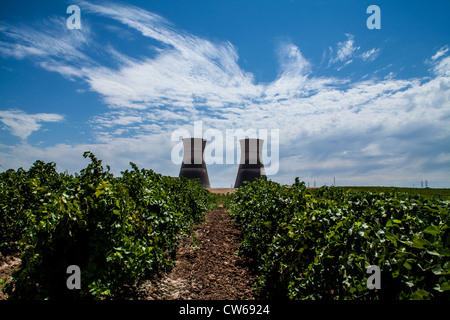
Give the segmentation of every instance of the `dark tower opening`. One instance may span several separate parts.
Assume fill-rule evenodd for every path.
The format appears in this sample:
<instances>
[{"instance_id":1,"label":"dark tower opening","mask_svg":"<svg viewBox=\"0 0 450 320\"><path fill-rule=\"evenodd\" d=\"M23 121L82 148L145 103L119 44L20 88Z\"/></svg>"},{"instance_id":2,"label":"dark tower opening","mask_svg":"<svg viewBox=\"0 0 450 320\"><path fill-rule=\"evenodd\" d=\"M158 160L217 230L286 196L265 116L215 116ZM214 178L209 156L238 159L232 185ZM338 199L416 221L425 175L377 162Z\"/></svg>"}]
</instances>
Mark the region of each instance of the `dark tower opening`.
<instances>
[{"instance_id":1,"label":"dark tower opening","mask_svg":"<svg viewBox=\"0 0 450 320\"><path fill-rule=\"evenodd\" d=\"M240 139L241 152L241 156L240 163L234 187L239 188L245 180L251 182L260 177L265 175L264 165L262 161L262 152L263 144L264 140L260 139Z\"/></svg>"},{"instance_id":2,"label":"dark tower opening","mask_svg":"<svg viewBox=\"0 0 450 320\"><path fill-rule=\"evenodd\" d=\"M184 177L190 179L199 179L201 184L205 188L210 188L210 184L207 170L205 161L204 160L204 151L206 144L206 140L199 138L184 138L183 141L184 152L182 165L180 170L179 177Z\"/></svg>"}]
</instances>

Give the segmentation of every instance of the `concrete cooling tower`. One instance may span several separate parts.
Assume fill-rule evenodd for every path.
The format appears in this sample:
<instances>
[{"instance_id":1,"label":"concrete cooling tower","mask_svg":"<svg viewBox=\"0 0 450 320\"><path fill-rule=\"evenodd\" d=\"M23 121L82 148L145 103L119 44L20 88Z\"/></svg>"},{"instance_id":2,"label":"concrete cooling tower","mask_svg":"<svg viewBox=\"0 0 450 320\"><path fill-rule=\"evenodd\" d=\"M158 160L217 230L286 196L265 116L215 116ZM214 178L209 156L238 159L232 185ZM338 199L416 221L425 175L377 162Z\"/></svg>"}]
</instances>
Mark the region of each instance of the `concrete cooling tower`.
<instances>
[{"instance_id":1,"label":"concrete cooling tower","mask_svg":"<svg viewBox=\"0 0 450 320\"><path fill-rule=\"evenodd\" d=\"M265 176L265 172L264 167L262 160L262 152L263 144L264 140L260 139L241 139L240 142L241 152L241 156L240 163L234 187L237 188L241 186L244 181L248 181L251 182L258 178L258 177Z\"/></svg>"},{"instance_id":2,"label":"concrete cooling tower","mask_svg":"<svg viewBox=\"0 0 450 320\"><path fill-rule=\"evenodd\" d=\"M201 185L206 188L210 188L210 183L207 170L206 165L204 158L204 151L206 144L206 140L199 138L184 138L183 141L184 152L182 165L180 170L179 177L183 177L191 179L199 179Z\"/></svg>"}]
</instances>

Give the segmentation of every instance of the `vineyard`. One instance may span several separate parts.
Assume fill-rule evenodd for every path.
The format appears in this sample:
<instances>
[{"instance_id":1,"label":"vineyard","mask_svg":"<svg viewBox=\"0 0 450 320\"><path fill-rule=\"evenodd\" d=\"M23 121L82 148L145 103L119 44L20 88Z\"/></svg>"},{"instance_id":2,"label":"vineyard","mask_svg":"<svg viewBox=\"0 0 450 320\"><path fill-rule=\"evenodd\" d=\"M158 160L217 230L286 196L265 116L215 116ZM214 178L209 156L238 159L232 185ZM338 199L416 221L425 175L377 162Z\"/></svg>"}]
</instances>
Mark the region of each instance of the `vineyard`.
<instances>
[{"instance_id":1,"label":"vineyard","mask_svg":"<svg viewBox=\"0 0 450 320\"><path fill-rule=\"evenodd\" d=\"M150 170L140 169L131 163L133 170L122 172L122 177L114 177L93 154L87 152L83 156L91 158L91 163L76 176L56 172L55 163L36 162L29 170L9 170L1 174L0 205L0 249L2 254L16 250L21 250L21 266L12 273L12 281L6 283L4 290L11 299L69 299L100 298L113 295L121 286L139 281L153 273L170 269L173 265L177 247L182 235L189 235L194 225L203 220L206 212L218 206L218 198L193 181L162 176ZM80 290L68 290L66 284L67 275L66 270L69 265L76 265L80 267L83 285Z\"/></svg>"},{"instance_id":2,"label":"vineyard","mask_svg":"<svg viewBox=\"0 0 450 320\"><path fill-rule=\"evenodd\" d=\"M243 187L225 199L225 204L234 220L239 224L244 236L239 252L253 258L260 275L256 284L263 296L270 298L286 297L295 299L449 299L450 281L450 254L449 201L433 195L422 196L410 194L386 188L384 192L373 192L364 190L327 187L308 189L297 179L292 188L283 187L274 182L261 179ZM366 269L373 264L381 269L381 290L368 290Z\"/></svg>"},{"instance_id":3,"label":"vineyard","mask_svg":"<svg viewBox=\"0 0 450 320\"><path fill-rule=\"evenodd\" d=\"M57 173L56 164L38 161L28 170L9 170L0 174L0 258L19 252L21 262L7 279L0 280L0 286L9 299L113 299L126 286L141 283L152 276L176 270L177 276L196 277L189 288L196 291L195 295L185 293L171 297L203 299L202 291L223 290L220 281L228 281L223 274L209 274L204 281L197 277L206 277L202 270L220 273L229 272L231 281L227 285L239 284L239 289L231 289L239 299L246 299L244 283L251 282L259 298L304 299L391 299L421 299L448 300L450 289L450 254L449 201L448 194L428 192L419 194L391 188L377 189L325 187L309 190L298 178L290 188L269 180L260 179L241 187L231 194L214 195L195 181L162 176L150 170L140 169L131 162L132 170L126 170L117 178L89 151L83 156L90 159L90 164L78 174ZM67 269L71 265L80 266L82 285L80 290L69 290L66 285ZM367 289L368 266L378 266L381 271L381 289ZM241 265L237 265L240 256L248 260L254 276ZM213 293L207 297L225 297ZM181 256L184 260L175 267ZM224 208L218 208L221 199Z\"/></svg>"}]
</instances>

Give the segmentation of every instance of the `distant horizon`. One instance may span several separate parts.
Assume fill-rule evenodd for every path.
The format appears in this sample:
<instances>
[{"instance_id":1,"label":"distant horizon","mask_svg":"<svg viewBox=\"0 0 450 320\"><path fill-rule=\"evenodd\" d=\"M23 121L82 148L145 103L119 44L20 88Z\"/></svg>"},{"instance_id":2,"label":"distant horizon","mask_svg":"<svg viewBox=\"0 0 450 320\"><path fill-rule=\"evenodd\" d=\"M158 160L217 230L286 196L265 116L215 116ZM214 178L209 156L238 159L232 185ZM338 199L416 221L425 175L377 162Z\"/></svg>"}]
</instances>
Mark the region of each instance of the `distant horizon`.
<instances>
[{"instance_id":1,"label":"distant horizon","mask_svg":"<svg viewBox=\"0 0 450 320\"><path fill-rule=\"evenodd\" d=\"M56 163L59 172L77 173L90 162L81 155L89 150L110 167L115 175L130 168L129 162L167 176L177 176L181 168L170 156L177 142L170 139L176 130L184 130L198 138L194 123L202 121L204 134L209 129L225 134L227 130L264 130L279 132L279 157L272 159L278 170L267 178L282 184L293 184L295 177L318 186L331 185L335 176L337 185L410 187L428 179L429 188L450 188L450 38L449 1L439 0L427 5L421 1L325 1L315 2L299 0L263 1L246 0L152 1L93 1L81 0L33 2L19 0L0 3L0 170L28 168L37 160ZM238 166L227 162L223 152L224 165L217 162L207 166L211 187L226 188L235 182ZM379 8L378 16L369 9L372 4Z\"/></svg>"},{"instance_id":2,"label":"distant horizon","mask_svg":"<svg viewBox=\"0 0 450 320\"><path fill-rule=\"evenodd\" d=\"M308 188L320 188L325 186L346 187L385 187L400 188L423 189L450 189L450 187L434 186L429 186L431 185L421 187L421 186L383 185L379 185L375 184L371 185L338 185L340 184L333 185L333 183L329 184L325 184L319 185L316 182L316 187L310 185L315 181L311 181L301 180L299 176L300 182L305 182L305 186ZM217 187L211 187L206 189L239 189L233 187L234 183L234 179L233 182L230 182L230 187L225 186ZM54 162L58 173L67 173L73 175L79 172L70 172L67 169L62 171L58 169L58 164L53 161L48 161L48 163ZM174 178L179 178L179 175L166 175L162 173L156 171L151 168L138 167L140 169L153 170L155 173ZM296 176L292 178L292 183L281 183L268 177L267 179L278 183L282 185L292 186L295 181ZM16 169L12 168L5 168L0 165L0 173L11 169L16 171L21 168L26 171L30 169L21 167ZM122 175L121 172L117 173L111 173L116 177ZM102 165L106 171L106 164L108 163L104 163L102 159L98 159L102 161ZM131 166L121 171L132 170ZM238 166L236 166L236 175L238 170ZM34 161L43 161L38 159ZM88 163L86 161L86 166ZM308 187L308 183L310 184ZM430 183L430 181L427 182Z\"/></svg>"}]
</instances>

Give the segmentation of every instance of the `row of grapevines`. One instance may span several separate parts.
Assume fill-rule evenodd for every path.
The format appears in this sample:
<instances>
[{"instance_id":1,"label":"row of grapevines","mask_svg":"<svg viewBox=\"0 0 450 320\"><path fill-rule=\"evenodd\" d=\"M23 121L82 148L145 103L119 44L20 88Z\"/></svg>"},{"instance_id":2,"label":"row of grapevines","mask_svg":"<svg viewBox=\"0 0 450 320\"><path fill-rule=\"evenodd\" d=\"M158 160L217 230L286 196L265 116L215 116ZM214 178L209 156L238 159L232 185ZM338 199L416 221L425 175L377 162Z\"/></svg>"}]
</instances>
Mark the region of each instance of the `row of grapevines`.
<instances>
[{"instance_id":1,"label":"row of grapevines","mask_svg":"<svg viewBox=\"0 0 450 320\"><path fill-rule=\"evenodd\" d=\"M295 184L290 188L262 179L242 187L233 195L225 197L224 204L243 232L243 241L239 251L252 257L260 273L257 285L263 295L273 298L280 297L297 299L448 299L450 290L450 254L449 201L431 197L424 198L418 195L410 195L396 191L381 193L348 190L332 187L325 187L318 189L308 189L297 178ZM367 280L370 275L366 270L371 264L381 268L381 289L368 289Z\"/></svg>"},{"instance_id":2,"label":"row of grapevines","mask_svg":"<svg viewBox=\"0 0 450 320\"><path fill-rule=\"evenodd\" d=\"M113 295L125 284L132 284L155 272L169 269L173 266L176 249L182 234L189 235L194 225L203 219L207 210L217 205L217 198L195 181L168 177L157 174L150 170L140 169L131 162L132 170L127 170L116 178L91 152L85 152L84 157L90 157L91 163L78 174L57 173L54 163L35 162L29 170L8 170L0 175L0 219L1 249L7 252L15 245L21 252L21 265L12 275L12 281L6 284L4 290L11 299L97 298ZM78 265L81 271L81 290L68 290L66 280L69 276L66 272L69 265Z\"/></svg>"}]
</instances>

